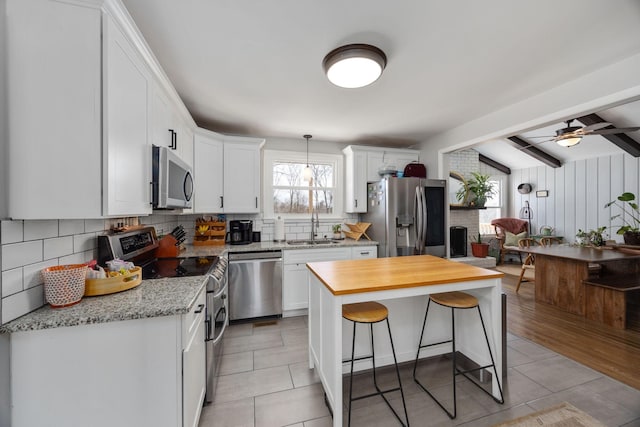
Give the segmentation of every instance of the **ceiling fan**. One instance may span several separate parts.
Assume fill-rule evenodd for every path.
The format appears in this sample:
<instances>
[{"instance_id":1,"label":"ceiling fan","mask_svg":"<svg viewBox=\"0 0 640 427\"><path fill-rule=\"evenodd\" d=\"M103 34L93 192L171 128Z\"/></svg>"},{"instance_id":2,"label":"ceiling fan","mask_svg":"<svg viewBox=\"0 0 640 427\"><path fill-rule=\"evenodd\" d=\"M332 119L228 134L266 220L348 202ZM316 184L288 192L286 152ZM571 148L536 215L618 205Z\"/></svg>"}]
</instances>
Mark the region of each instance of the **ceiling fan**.
<instances>
[{"instance_id":1,"label":"ceiling fan","mask_svg":"<svg viewBox=\"0 0 640 427\"><path fill-rule=\"evenodd\" d=\"M550 141L554 141L558 144L565 147L570 147L578 144L584 136L597 135L618 134L640 130L640 127L617 128L611 127L611 123L606 122L602 122L582 127L578 126L571 126L571 123L576 119L570 119L565 122L567 126L557 130L555 136L545 136L529 137L532 138L550 138L543 141L536 142L535 144L539 144Z\"/></svg>"}]
</instances>

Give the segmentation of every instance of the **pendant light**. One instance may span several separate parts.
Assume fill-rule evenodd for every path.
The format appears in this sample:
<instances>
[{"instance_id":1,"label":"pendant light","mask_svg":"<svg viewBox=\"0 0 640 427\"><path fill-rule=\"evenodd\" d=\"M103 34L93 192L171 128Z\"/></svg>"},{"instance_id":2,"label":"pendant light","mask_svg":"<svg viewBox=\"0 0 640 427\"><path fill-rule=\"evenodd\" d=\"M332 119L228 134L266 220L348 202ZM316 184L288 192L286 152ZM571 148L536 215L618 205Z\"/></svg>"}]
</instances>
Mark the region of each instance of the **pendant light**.
<instances>
[{"instance_id":1,"label":"pendant light","mask_svg":"<svg viewBox=\"0 0 640 427\"><path fill-rule=\"evenodd\" d=\"M335 49L328 53L323 60L323 67L329 81L337 86L345 88L359 88L369 85L377 80L383 72L387 62L386 56L382 50L374 46L366 44L349 44Z\"/></svg>"},{"instance_id":2,"label":"pendant light","mask_svg":"<svg viewBox=\"0 0 640 427\"><path fill-rule=\"evenodd\" d=\"M309 165L309 139L312 138L312 135L307 134L302 137L306 139L306 157L307 163L305 168L303 171L303 181L308 182L310 182L312 178L312 171Z\"/></svg>"}]
</instances>

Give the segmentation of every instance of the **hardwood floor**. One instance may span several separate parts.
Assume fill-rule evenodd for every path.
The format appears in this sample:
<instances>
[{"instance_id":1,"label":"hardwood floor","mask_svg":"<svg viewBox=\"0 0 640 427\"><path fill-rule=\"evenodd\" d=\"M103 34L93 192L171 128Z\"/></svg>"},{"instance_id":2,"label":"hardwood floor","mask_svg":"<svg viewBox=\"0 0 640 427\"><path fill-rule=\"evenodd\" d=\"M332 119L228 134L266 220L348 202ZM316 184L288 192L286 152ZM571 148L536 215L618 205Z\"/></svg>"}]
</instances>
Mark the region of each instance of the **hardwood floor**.
<instances>
[{"instance_id":1,"label":"hardwood floor","mask_svg":"<svg viewBox=\"0 0 640 427\"><path fill-rule=\"evenodd\" d=\"M524 282L521 286L519 293L515 293L517 277L506 274L503 279L503 290L507 295L507 314L508 332L526 338L635 388L640 390L640 332L629 330L619 330L588 320L581 316L565 312L547 304L534 302L534 282Z\"/></svg>"}]
</instances>

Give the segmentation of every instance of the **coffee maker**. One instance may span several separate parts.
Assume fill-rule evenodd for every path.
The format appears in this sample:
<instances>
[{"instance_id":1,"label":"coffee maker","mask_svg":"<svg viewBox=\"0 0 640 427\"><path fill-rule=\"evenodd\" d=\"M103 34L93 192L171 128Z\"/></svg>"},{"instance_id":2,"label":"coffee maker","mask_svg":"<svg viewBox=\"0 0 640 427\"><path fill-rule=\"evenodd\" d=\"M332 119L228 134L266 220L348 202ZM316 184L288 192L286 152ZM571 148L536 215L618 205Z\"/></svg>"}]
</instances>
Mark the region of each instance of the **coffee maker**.
<instances>
[{"instance_id":1,"label":"coffee maker","mask_svg":"<svg viewBox=\"0 0 640 427\"><path fill-rule=\"evenodd\" d=\"M250 244L252 241L252 221L248 220L231 220L230 223L227 241L233 245Z\"/></svg>"}]
</instances>

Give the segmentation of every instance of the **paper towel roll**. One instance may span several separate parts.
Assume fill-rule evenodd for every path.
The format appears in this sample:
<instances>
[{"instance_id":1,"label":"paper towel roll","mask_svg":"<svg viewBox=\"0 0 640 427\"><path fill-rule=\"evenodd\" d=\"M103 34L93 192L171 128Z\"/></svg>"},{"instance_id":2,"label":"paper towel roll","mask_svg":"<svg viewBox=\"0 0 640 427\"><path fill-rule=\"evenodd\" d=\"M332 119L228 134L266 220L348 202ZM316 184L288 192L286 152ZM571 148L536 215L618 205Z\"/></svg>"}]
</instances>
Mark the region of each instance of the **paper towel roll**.
<instances>
[{"instance_id":1,"label":"paper towel roll","mask_svg":"<svg viewBox=\"0 0 640 427\"><path fill-rule=\"evenodd\" d=\"M279 217L275 220L274 229L274 241L278 242L279 241L284 241L285 239L284 220L280 217Z\"/></svg>"}]
</instances>

